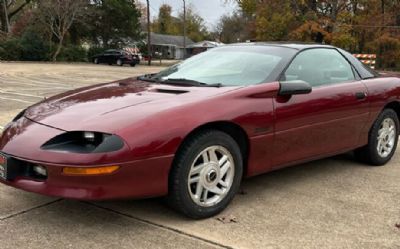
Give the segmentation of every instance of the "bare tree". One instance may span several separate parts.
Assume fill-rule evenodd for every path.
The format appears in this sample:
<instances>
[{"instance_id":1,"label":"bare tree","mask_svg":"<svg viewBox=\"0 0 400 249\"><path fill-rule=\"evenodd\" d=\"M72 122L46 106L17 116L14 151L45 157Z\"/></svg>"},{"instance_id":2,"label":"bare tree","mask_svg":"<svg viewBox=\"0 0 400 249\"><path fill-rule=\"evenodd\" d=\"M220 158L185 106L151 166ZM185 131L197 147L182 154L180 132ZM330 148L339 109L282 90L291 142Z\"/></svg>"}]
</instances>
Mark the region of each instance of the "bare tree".
<instances>
[{"instance_id":1,"label":"bare tree","mask_svg":"<svg viewBox=\"0 0 400 249\"><path fill-rule=\"evenodd\" d=\"M56 61L58 56L61 51L64 41L66 35L74 22L76 22L84 13L87 6L87 0L48 0L46 1L41 1L39 5L40 18L48 27L51 32L58 40L57 48L52 56L52 60Z\"/></svg>"},{"instance_id":2,"label":"bare tree","mask_svg":"<svg viewBox=\"0 0 400 249\"><path fill-rule=\"evenodd\" d=\"M5 33L9 33L10 31L11 19L14 17L24 9L31 1L32 0L0 0L0 13L1 31Z\"/></svg>"}]
</instances>

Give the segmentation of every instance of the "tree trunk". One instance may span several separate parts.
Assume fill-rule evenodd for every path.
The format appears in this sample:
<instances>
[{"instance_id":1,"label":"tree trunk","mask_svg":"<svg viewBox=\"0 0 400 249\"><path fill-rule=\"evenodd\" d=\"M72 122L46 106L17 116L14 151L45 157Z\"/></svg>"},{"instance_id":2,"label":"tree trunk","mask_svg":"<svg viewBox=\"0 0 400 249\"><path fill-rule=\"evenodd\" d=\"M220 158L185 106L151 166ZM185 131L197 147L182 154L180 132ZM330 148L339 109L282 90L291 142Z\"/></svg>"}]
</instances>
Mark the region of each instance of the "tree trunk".
<instances>
[{"instance_id":1,"label":"tree trunk","mask_svg":"<svg viewBox=\"0 0 400 249\"><path fill-rule=\"evenodd\" d=\"M52 58L53 62L56 62L57 61L57 57L61 51L63 44L63 38L60 38L59 42L57 46L57 48Z\"/></svg>"},{"instance_id":2,"label":"tree trunk","mask_svg":"<svg viewBox=\"0 0 400 249\"><path fill-rule=\"evenodd\" d=\"M1 30L6 33L9 33L10 29L8 12L7 7L6 0L2 0L1 3L0 15L1 25Z\"/></svg>"}]
</instances>

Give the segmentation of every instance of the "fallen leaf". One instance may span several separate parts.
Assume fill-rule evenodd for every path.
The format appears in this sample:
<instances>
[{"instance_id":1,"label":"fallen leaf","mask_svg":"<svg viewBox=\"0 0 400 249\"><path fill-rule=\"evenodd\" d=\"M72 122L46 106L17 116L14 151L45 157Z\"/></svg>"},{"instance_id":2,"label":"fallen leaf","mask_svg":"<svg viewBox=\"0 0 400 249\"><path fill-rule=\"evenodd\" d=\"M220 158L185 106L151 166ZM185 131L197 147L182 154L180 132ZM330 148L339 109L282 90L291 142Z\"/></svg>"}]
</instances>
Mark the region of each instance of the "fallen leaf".
<instances>
[{"instance_id":1,"label":"fallen leaf","mask_svg":"<svg viewBox=\"0 0 400 249\"><path fill-rule=\"evenodd\" d=\"M216 219L224 224L234 223L238 223L238 221L236 217L217 217Z\"/></svg>"}]
</instances>

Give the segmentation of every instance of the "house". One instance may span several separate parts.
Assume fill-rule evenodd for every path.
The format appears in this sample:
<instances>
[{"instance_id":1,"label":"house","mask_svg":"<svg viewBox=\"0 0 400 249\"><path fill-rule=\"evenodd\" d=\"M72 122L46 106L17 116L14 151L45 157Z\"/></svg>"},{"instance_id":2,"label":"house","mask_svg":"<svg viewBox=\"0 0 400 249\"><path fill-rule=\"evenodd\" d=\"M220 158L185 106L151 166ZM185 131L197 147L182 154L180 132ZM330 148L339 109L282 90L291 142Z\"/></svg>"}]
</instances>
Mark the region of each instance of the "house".
<instances>
[{"instance_id":1,"label":"house","mask_svg":"<svg viewBox=\"0 0 400 249\"><path fill-rule=\"evenodd\" d=\"M200 41L202 42L195 43L187 46L189 55L195 55L213 48L224 45L223 43L212 41Z\"/></svg>"},{"instance_id":2,"label":"house","mask_svg":"<svg viewBox=\"0 0 400 249\"><path fill-rule=\"evenodd\" d=\"M161 55L162 58L167 59L184 59L185 55L184 48L184 36L167 35L154 33L150 33L151 40L151 44L153 55ZM186 47L195 43L190 39L190 38L186 37Z\"/></svg>"}]
</instances>

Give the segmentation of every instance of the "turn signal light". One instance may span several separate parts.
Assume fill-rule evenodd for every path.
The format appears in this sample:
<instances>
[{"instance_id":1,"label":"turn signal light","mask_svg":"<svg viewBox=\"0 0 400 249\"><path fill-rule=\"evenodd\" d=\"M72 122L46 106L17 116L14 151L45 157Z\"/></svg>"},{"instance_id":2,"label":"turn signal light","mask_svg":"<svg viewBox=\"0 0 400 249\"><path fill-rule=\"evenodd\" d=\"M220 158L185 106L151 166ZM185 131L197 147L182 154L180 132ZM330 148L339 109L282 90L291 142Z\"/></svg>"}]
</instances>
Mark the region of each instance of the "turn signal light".
<instances>
[{"instance_id":1,"label":"turn signal light","mask_svg":"<svg viewBox=\"0 0 400 249\"><path fill-rule=\"evenodd\" d=\"M119 166L106 166L102 167L64 167L63 169L63 173L67 175L97 175L110 174L114 172L119 169Z\"/></svg>"}]
</instances>

